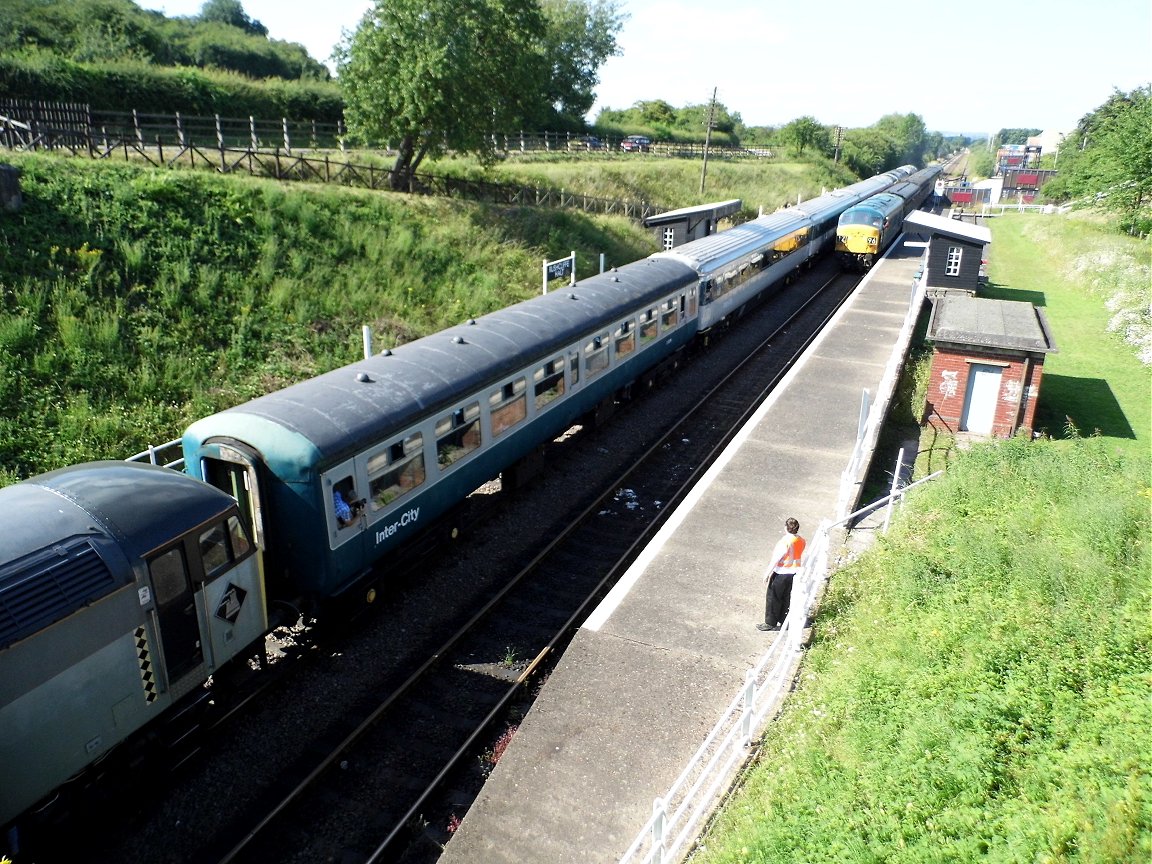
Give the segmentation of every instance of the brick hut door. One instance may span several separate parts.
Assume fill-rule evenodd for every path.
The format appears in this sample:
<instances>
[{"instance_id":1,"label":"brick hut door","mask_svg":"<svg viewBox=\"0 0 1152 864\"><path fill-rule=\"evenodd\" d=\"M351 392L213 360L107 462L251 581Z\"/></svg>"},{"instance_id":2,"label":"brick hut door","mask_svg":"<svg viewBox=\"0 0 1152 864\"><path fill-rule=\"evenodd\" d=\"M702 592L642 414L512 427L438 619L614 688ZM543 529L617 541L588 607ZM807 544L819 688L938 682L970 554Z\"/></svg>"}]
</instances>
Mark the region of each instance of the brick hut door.
<instances>
[{"instance_id":1,"label":"brick hut door","mask_svg":"<svg viewBox=\"0 0 1152 864\"><path fill-rule=\"evenodd\" d=\"M960 430L984 435L991 434L1000 388L1002 371L1001 367L981 364L971 364L968 383L960 426Z\"/></svg>"}]
</instances>

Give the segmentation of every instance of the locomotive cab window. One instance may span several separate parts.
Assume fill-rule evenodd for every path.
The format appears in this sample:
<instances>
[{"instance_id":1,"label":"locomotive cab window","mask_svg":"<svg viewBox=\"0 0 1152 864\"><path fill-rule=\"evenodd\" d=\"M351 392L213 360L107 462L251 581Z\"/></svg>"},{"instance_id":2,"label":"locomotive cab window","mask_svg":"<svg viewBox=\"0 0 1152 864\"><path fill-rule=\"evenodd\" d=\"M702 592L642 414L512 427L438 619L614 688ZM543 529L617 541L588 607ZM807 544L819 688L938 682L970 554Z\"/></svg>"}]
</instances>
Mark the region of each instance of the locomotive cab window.
<instances>
[{"instance_id":1,"label":"locomotive cab window","mask_svg":"<svg viewBox=\"0 0 1152 864\"><path fill-rule=\"evenodd\" d=\"M447 468L479 447L481 443L480 414L479 402L474 402L440 419L436 424L437 460L442 470Z\"/></svg>"},{"instance_id":2,"label":"locomotive cab window","mask_svg":"<svg viewBox=\"0 0 1152 864\"><path fill-rule=\"evenodd\" d=\"M178 599L190 589L190 584L182 547L175 547L151 560L149 566L155 599L158 606L164 606Z\"/></svg>"},{"instance_id":3,"label":"locomotive cab window","mask_svg":"<svg viewBox=\"0 0 1152 864\"><path fill-rule=\"evenodd\" d=\"M613 338L616 356L620 357L632 353L635 349L636 344L635 337L635 323L632 321L625 321L614 331Z\"/></svg>"},{"instance_id":4,"label":"locomotive cab window","mask_svg":"<svg viewBox=\"0 0 1152 864\"><path fill-rule=\"evenodd\" d=\"M228 520L202 531L199 537L199 547L205 581L211 581L247 555L251 547L241 523L237 516L231 516Z\"/></svg>"},{"instance_id":5,"label":"locomotive cab window","mask_svg":"<svg viewBox=\"0 0 1152 864\"><path fill-rule=\"evenodd\" d=\"M605 333L595 337L584 346L585 366L589 379L608 368L609 362L608 347L609 343L608 334Z\"/></svg>"},{"instance_id":6,"label":"locomotive cab window","mask_svg":"<svg viewBox=\"0 0 1152 864\"><path fill-rule=\"evenodd\" d=\"M535 408L540 410L565 393L565 364L564 357L561 355L536 370L533 376L534 382Z\"/></svg>"},{"instance_id":7,"label":"locomotive cab window","mask_svg":"<svg viewBox=\"0 0 1152 864\"><path fill-rule=\"evenodd\" d=\"M525 419L527 415L526 402L526 379L521 377L490 393L489 400L493 438L498 436Z\"/></svg>"},{"instance_id":8,"label":"locomotive cab window","mask_svg":"<svg viewBox=\"0 0 1152 864\"><path fill-rule=\"evenodd\" d=\"M367 460L367 468L371 508L377 512L425 482L425 469L422 433L414 433L390 445Z\"/></svg>"}]
</instances>

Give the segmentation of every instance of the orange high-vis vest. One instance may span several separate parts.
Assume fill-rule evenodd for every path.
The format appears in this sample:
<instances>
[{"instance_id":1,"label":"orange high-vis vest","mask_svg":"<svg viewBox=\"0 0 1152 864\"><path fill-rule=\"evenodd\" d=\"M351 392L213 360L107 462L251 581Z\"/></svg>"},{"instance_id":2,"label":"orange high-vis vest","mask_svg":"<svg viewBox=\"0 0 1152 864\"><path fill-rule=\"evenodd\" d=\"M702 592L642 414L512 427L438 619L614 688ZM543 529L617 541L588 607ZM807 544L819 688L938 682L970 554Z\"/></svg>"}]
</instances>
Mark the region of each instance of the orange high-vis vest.
<instances>
[{"instance_id":1,"label":"orange high-vis vest","mask_svg":"<svg viewBox=\"0 0 1152 864\"><path fill-rule=\"evenodd\" d=\"M789 542L784 554L775 565L773 569L777 572L788 573L794 573L800 571L802 557L806 544L804 538L795 535Z\"/></svg>"}]
</instances>

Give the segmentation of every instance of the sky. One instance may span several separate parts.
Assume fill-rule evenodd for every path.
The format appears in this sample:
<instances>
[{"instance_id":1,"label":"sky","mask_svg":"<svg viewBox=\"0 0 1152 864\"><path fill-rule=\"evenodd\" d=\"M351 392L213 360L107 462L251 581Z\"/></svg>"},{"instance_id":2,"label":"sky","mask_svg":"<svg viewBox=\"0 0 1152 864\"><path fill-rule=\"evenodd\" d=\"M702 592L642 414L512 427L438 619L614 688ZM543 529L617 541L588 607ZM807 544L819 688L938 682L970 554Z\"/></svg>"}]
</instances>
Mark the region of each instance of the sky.
<instances>
[{"instance_id":1,"label":"sky","mask_svg":"<svg viewBox=\"0 0 1152 864\"><path fill-rule=\"evenodd\" d=\"M590 122L603 107L625 109L640 101L661 99L675 107L707 103L713 96L750 126L778 126L805 115L825 125L871 126L886 114L918 114L930 131L975 135L1012 127L1070 132L1081 118L1103 104L1116 88L1126 92L1152 82L1152 0L968 0L960 5L908 0L798 0L727 0L719 4L692 0L616 0L628 20L616 38L623 54L604 63ZM353 32L372 0L241 0L245 13L267 26L271 38L303 43L313 58L326 62L345 29ZM139 5L171 15L197 15L204 0L137 0Z\"/></svg>"}]
</instances>

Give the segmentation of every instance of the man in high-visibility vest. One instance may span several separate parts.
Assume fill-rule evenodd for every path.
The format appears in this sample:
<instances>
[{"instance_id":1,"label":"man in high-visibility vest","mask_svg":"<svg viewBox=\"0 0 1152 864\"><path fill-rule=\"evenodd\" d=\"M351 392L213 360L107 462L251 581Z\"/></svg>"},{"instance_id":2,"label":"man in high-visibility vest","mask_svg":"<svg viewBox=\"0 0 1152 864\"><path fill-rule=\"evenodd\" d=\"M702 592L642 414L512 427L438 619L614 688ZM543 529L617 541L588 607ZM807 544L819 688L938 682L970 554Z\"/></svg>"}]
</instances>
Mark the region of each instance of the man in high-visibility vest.
<instances>
[{"instance_id":1,"label":"man in high-visibility vest","mask_svg":"<svg viewBox=\"0 0 1152 864\"><path fill-rule=\"evenodd\" d=\"M794 518L788 518L785 522L786 533L777 543L773 550L765 577L767 585L764 622L757 624L757 628L762 631L779 631L788 613L794 577L801 568L803 555L806 544L804 539L799 536L799 522Z\"/></svg>"}]
</instances>

